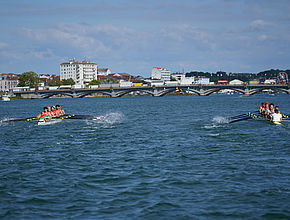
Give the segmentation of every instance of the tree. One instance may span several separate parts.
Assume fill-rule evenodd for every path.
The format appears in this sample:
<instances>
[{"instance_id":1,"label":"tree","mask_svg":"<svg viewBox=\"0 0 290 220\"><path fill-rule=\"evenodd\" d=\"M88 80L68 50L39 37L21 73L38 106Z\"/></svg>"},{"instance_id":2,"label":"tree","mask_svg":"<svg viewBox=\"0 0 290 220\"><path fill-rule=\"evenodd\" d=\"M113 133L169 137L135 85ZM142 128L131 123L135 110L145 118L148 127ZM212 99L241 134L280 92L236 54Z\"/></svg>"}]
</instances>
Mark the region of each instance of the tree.
<instances>
[{"instance_id":1,"label":"tree","mask_svg":"<svg viewBox=\"0 0 290 220\"><path fill-rule=\"evenodd\" d=\"M136 83L145 83L145 81L143 80L137 80Z\"/></svg>"},{"instance_id":2,"label":"tree","mask_svg":"<svg viewBox=\"0 0 290 220\"><path fill-rule=\"evenodd\" d=\"M19 84L17 85L21 87L28 86L31 88L34 88L38 86L40 82L40 78L38 76L35 72L29 71L31 72L24 72L24 73L20 75L19 80Z\"/></svg>"},{"instance_id":3,"label":"tree","mask_svg":"<svg viewBox=\"0 0 290 220\"><path fill-rule=\"evenodd\" d=\"M88 84L91 85L100 85L101 84L100 80L93 80Z\"/></svg>"},{"instance_id":4,"label":"tree","mask_svg":"<svg viewBox=\"0 0 290 220\"><path fill-rule=\"evenodd\" d=\"M108 82L106 83L116 83L116 80L112 78L108 78L106 81Z\"/></svg>"},{"instance_id":5,"label":"tree","mask_svg":"<svg viewBox=\"0 0 290 220\"><path fill-rule=\"evenodd\" d=\"M177 81L176 78L175 78L171 76L170 77L170 81Z\"/></svg>"},{"instance_id":6,"label":"tree","mask_svg":"<svg viewBox=\"0 0 290 220\"><path fill-rule=\"evenodd\" d=\"M61 82L59 77L57 77L53 78L49 83L49 86L59 86L63 83Z\"/></svg>"},{"instance_id":7,"label":"tree","mask_svg":"<svg viewBox=\"0 0 290 220\"><path fill-rule=\"evenodd\" d=\"M75 85L75 83L73 79L71 78L67 79L63 79L61 82L61 85Z\"/></svg>"}]
</instances>

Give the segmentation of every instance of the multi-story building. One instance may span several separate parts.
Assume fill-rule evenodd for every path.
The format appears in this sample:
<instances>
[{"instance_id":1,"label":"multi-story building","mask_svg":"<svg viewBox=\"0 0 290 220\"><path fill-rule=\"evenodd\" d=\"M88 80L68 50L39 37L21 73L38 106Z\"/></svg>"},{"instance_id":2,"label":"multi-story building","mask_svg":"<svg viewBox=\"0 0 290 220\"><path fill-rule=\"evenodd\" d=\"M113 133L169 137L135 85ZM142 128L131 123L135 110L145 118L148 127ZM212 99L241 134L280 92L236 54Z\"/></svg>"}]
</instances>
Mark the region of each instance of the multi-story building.
<instances>
[{"instance_id":1,"label":"multi-story building","mask_svg":"<svg viewBox=\"0 0 290 220\"><path fill-rule=\"evenodd\" d=\"M7 92L10 90L11 90L16 87L17 87L18 83L18 75L14 74L0 74L0 91Z\"/></svg>"},{"instance_id":2,"label":"multi-story building","mask_svg":"<svg viewBox=\"0 0 290 220\"><path fill-rule=\"evenodd\" d=\"M195 77L195 84L210 84L210 79L208 77L200 76L199 77Z\"/></svg>"},{"instance_id":3,"label":"multi-story building","mask_svg":"<svg viewBox=\"0 0 290 220\"><path fill-rule=\"evenodd\" d=\"M185 78L185 74L184 73L174 72L176 73L172 73L171 76L173 78L176 80L180 81Z\"/></svg>"},{"instance_id":4,"label":"multi-story building","mask_svg":"<svg viewBox=\"0 0 290 220\"><path fill-rule=\"evenodd\" d=\"M199 84L208 84L210 83L210 79L208 77L200 76L195 77L197 76L186 77L186 75L182 73L173 73L172 72L171 77L177 80L180 85L184 85Z\"/></svg>"},{"instance_id":5,"label":"multi-story building","mask_svg":"<svg viewBox=\"0 0 290 220\"><path fill-rule=\"evenodd\" d=\"M151 79L154 80L170 81L170 71L164 68L162 68L154 67L152 70Z\"/></svg>"},{"instance_id":6,"label":"multi-story building","mask_svg":"<svg viewBox=\"0 0 290 220\"><path fill-rule=\"evenodd\" d=\"M112 78L120 81L120 80L129 81L135 81L135 76L131 75L127 73L112 73L114 74L109 74L110 78L111 76Z\"/></svg>"},{"instance_id":7,"label":"multi-story building","mask_svg":"<svg viewBox=\"0 0 290 220\"><path fill-rule=\"evenodd\" d=\"M99 68L98 71L98 75L101 76L106 76L110 74L111 74L111 73L110 69L106 68L101 68L103 69Z\"/></svg>"},{"instance_id":8,"label":"multi-story building","mask_svg":"<svg viewBox=\"0 0 290 220\"><path fill-rule=\"evenodd\" d=\"M98 71L97 64L95 63L83 61L83 62L74 61L70 61L70 62L61 63L60 66L60 80L72 78L78 86L79 85L83 85L88 83L92 81L93 80L97 80L97 75Z\"/></svg>"}]
</instances>

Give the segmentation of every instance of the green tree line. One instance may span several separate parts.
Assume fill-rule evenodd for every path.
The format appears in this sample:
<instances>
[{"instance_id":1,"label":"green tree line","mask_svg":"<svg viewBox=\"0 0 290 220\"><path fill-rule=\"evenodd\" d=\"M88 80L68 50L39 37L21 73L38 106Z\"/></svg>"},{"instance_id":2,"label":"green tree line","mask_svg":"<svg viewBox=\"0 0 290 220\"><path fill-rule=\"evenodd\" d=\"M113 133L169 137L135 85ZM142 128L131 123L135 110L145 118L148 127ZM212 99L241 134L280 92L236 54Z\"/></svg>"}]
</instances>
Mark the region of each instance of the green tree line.
<instances>
[{"instance_id":1,"label":"green tree line","mask_svg":"<svg viewBox=\"0 0 290 220\"><path fill-rule=\"evenodd\" d=\"M37 73L30 71L31 72L26 72L22 73L19 77L19 84L17 84L21 87L25 86L29 86L30 88L34 88L38 86L41 82L41 81ZM72 78L60 80L60 78L58 77L56 77L54 78L48 82L49 86L53 86L70 85L75 85L75 82ZM108 78L110 79L100 80L93 80L88 84L91 85L99 85L105 83L116 83L116 80L114 79Z\"/></svg>"},{"instance_id":2,"label":"green tree line","mask_svg":"<svg viewBox=\"0 0 290 220\"><path fill-rule=\"evenodd\" d=\"M29 72L25 72L20 75L18 80L19 82L18 86L22 87L29 86L30 88L34 88L38 86L42 82L37 74L37 73L31 71ZM48 81L49 86L53 86L70 85L74 85L75 83L73 79L72 78L60 80L59 77L55 77L57 78L53 78L49 83Z\"/></svg>"},{"instance_id":3,"label":"green tree line","mask_svg":"<svg viewBox=\"0 0 290 220\"><path fill-rule=\"evenodd\" d=\"M288 74L289 77L290 75L290 70L270 69L272 70L268 70L257 73L235 73L231 72L227 74L226 72L219 71L215 73L203 72L196 71L192 71L186 74L187 77L196 76L204 76L210 78L211 81L215 82L219 80L226 80L230 81L236 79L238 79L244 81L244 82L255 79L263 80L271 78L277 78L277 77L280 72L284 72Z\"/></svg>"}]
</instances>

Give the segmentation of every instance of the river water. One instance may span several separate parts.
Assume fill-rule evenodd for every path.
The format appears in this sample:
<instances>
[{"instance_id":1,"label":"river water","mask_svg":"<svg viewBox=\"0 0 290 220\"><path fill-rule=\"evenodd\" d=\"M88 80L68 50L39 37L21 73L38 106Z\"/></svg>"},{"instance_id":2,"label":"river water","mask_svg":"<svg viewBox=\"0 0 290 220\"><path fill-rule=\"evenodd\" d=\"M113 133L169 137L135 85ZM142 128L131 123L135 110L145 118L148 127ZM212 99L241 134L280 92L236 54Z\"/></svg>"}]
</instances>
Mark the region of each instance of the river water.
<instances>
[{"instance_id":1,"label":"river water","mask_svg":"<svg viewBox=\"0 0 290 220\"><path fill-rule=\"evenodd\" d=\"M42 110L42 106L61 104L67 113L100 116L105 115L104 119L96 121L76 120L65 120L51 125L39 126L34 122L1 123L0 128L0 218L7 219L261 219L290 219L290 122L285 122L283 126L272 125L264 121L249 120L228 124L226 117L232 116L256 110L262 100L278 104L282 113L290 113L290 96L283 94L272 96L258 94L250 97L241 97L237 95L185 96L104 98L16 100L8 102L0 102L0 120L11 118L23 118L33 116Z\"/></svg>"}]
</instances>

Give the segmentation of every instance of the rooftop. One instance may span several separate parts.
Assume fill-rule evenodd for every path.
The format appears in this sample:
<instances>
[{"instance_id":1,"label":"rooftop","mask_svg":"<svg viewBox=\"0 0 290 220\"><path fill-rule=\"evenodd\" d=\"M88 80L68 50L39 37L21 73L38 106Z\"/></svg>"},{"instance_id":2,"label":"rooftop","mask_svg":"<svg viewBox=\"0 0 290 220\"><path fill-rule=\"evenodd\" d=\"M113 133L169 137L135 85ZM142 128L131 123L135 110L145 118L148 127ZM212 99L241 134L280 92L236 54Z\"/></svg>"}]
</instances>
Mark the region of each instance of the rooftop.
<instances>
[{"instance_id":1,"label":"rooftop","mask_svg":"<svg viewBox=\"0 0 290 220\"><path fill-rule=\"evenodd\" d=\"M81 62L76 61L74 62L65 62L60 64L60 65L64 65L79 64L85 64L98 65L95 63L83 61Z\"/></svg>"}]
</instances>

